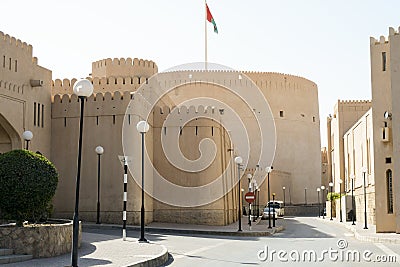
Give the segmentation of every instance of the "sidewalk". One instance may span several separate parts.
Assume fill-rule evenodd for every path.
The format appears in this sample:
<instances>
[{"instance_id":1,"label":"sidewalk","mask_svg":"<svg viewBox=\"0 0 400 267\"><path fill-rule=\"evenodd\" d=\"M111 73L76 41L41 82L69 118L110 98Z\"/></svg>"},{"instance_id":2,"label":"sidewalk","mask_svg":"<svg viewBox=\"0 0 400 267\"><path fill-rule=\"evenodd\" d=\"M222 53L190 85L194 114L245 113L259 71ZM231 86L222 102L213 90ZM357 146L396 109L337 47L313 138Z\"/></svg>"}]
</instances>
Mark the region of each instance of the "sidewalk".
<instances>
[{"instance_id":1,"label":"sidewalk","mask_svg":"<svg viewBox=\"0 0 400 267\"><path fill-rule=\"evenodd\" d=\"M400 244L400 234L392 233L376 233L376 226L371 224L372 225L367 225L368 229L364 229L364 222L360 221L356 221L354 226L352 225L352 221L346 222L345 221L341 222L336 218L331 221L329 217L325 217L324 221L331 223L335 223L336 225L340 225L348 229L354 233L355 238L361 241L371 242L376 243L383 243ZM323 220L322 218L321 216L321 220Z\"/></svg>"},{"instance_id":2,"label":"sidewalk","mask_svg":"<svg viewBox=\"0 0 400 267\"><path fill-rule=\"evenodd\" d=\"M136 238L128 238L124 242L122 238L108 235L96 234L83 232L81 248L79 250L79 258L78 263L80 267L99 266L138 266L142 267L155 266L160 266L168 261L168 252L165 246L152 243L138 243ZM17 263L13 263L5 265L7 267L24 267L28 266L33 267L54 267L71 266L71 258L70 254L65 254L56 257L36 259Z\"/></svg>"}]
</instances>

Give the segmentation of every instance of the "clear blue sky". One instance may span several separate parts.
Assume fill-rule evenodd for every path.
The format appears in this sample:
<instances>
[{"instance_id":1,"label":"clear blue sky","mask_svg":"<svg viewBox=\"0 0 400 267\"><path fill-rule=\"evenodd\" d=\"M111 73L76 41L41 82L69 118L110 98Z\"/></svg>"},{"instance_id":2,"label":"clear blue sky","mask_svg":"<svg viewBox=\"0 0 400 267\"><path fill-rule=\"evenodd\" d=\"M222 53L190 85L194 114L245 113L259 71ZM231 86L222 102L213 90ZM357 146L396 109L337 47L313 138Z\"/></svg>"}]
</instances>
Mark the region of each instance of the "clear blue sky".
<instances>
[{"instance_id":1,"label":"clear blue sky","mask_svg":"<svg viewBox=\"0 0 400 267\"><path fill-rule=\"evenodd\" d=\"M387 36L389 26L396 28L400 25L400 0L337 0L333 1L319 0L282 0L278 1L262 0L207 0L218 27L220 34L214 34L210 23L208 30L209 42L209 61L219 63L240 70L279 72L302 76L317 83L319 90L322 144L326 146L326 116L333 111L334 102L338 99L370 99L370 80L369 37ZM108 57L136 57L156 61L160 71L179 64L204 60L204 0L169 0L137 0L91 1L3 0L1 3L0 30L33 45L34 56L39 57L39 64L53 71L53 78L73 78L86 77L91 71L91 62Z\"/></svg>"}]
</instances>

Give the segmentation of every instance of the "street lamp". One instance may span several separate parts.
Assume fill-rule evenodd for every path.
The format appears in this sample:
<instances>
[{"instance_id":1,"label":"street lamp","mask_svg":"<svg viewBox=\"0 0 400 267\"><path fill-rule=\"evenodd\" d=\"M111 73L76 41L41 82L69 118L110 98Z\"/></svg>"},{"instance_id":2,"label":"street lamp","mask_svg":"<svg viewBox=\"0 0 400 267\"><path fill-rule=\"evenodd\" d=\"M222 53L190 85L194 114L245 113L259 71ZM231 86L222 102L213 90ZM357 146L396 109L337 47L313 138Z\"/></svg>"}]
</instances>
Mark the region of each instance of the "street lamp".
<instances>
[{"instance_id":1,"label":"street lamp","mask_svg":"<svg viewBox=\"0 0 400 267\"><path fill-rule=\"evenodd\" d=\"M285 208L285 188L286 190L285 186L282 187L283 193L283 205Z\"/></svg>"},{"instance_id":2,"label":"street lamp","mask_svg":"<svg viewBox=\"0 0 400 267\"><path fill-rule=\"evenodd\" d=\"M251 217L252 209L251 202L249 202L249 210L248 223L251 229ZM249 173L248 172L247 176L249 184L249 192L251 192L251 181L252 175Z\"/></svg>"},{"instance_id":3,"label":"street lamp","mask_svg":"<svg viewBox=\"0 0 400 267\"><path fill-rule=\"evenodd\" d=\"M304 188L305 196L305 205L307 205L307 188Z\"/></svg>"},{"instance_id":4,"label":"street lamp","mask_svg":"<svg viewBox=\"0 0 400 267\"><path fill-rule=\"evenodd\" d=\"M72 244L71 259L73 267L78 267L78 249L79 227L79 199L80 181L81 163L82 145L83 125L84 103L86 98L90 96L93 92L93 85L89 80L85 79L81 79L74 84L73 89L74 92L78 97L81 103L80 112L80 120L78 153L77 166L77 176L76 180L75 201L75 207L73 221L73 233Z\"/></svg>"},{"instance_id":5,"label":"street lamp","mask_svg":"<svg viewBox=\"0 0 400 267\"><path fill-rule=\"evenodd\" d=\"M341 178L339 181L339 210L340 222L342 222L342 206L341 202L342 204L341 197L341 188L343 181Z\"/></svg>"},{"instance_id":6,"label":"street lamp","mask_svg":"<svg viewBox=\"0 0 400 267\"><path fill-rule=\"evenodd\" d=\"M144 135L149 129L149 125L145 120L144 122L143 120L138 122L136 126L137 130L141 135L142 147L142 156L141 154L142 162L142 172L141 193L141 236L139 240L139 242L147 242L144 235L145 233L144 225L145 223L145 218L144 197Z\"/></svg>"},{"instance_id":7,"label":"street lamp","mask_svg":"<svg viewBox=\"0 0 400 267\"><path fill-rule=\"evenodd\" d=\"M255 197L255 201L253 207L253 222L256 222L258 216L256 216L256 211L258 208L257 204L257 200L258 196L257 195L258 187L257 182L253 179L254 180L253 187L254 189L253 190Z\"/></svg>"},{"instance_id":8,"label":"street lamp","mask_svg":"<svg viewBox=\"0 0 400 267\"><path fill-rule=\"evenodd\" d=\"M351 181L351 193L352 209L352 225L355 225L355 218L354 201L354 174L352 174L350 175Z\"/></svg>"},{"instance_id":9,"label":"street lamp","mask_svg":"<svg viewBox=\"0 0 400 267\"><path fill-rule=\"evenodd\" d=\"M98 158L98 173L97 190L97 217L96 224L100 224L100 168L101 170L100 165L101 167L100 162L101 164L100 160L101 156L104 152L104 148L101 146L97 146L95 149L96 154L97 152Z\"/></svg>"},{"instance_id":10,"label":"street lamp","mask_svg":"<svg viewBox=\"0 0 400 267\"><path fill-rule=\"evenodd\" d=\"M272 228L271 225L270 207L270 174L273 168L273 166L269 166L271 167L267 167L267 171L268 175L267 174L268 180L268 228L270 229Z\"/></svg>"},{"instance_id":11,"label":"street lamp","mask_svg":"<svg viewBox=\"0 0 400 267\"><path fill-rule=\"evenodd\" d=\"M330 214L331 212L330 216L330 220L333 220L332 216L333 214L332 215L333 211L333 205L332 198L333 200L332 196L333 182L331 182L329 183L330 191L330 207L331 205L330 210Z\"/></svg>"},{"instance_id":12,"label":"street lamp","mask_svg":"<svg viewBox=\"0 0 400 267\"><path fill-rule=\"evenodd\" d=\"M366 171L367 173L366 167L363 167L363 179L364 195L364 218L365 224L363 229L368 229L367 224L367 206L366 189Z\"/></svg>"},{"instance_id":13,"label":"street lamp","mask_svg":"<svg viewBox=\"0 0 400 267\"><path fill-rule=\"evenodd\" d=\"M317 187L317 191L318 205L318 216L320 219L320 190L322 189L318 188Z\"/></svg>"},{"instance_id":14,"label":"street lamp","mask_svg":"<svg viewBox=\"0 0 400 267\"><path fill-rule=\"evenodd\" d=\"M238 200L239 198L240 199L240 194L241 190L244 191L244 189L241 189L240 182L240 165L242 164L243 160L240 156L236 156L234 160L237 165L238 171ZM242 216L241 211L241 205L240 200L238 201L238 222L239 226L238 227L238 231L242 231L241 226L241 220ZM242 193L242 197L243 199L243 195ZM243 204L243 200L242 198L242 202Z\"/></svg>"},{"instance_id":15,"label":"street lamp","mask_svg":"<svg viewBox=\"0 0 400 267\"><path fill-rule=\"evenodd\" d=\"M325 196L324 194L325 186L322 185L321 187L322 193L321 200L323 207L324 207L322 211L323 216L323 220L325 218L325 214L324 209L325 211L325 204L324 206L325 201L324 200Z\"/></svg>"},{"instance_id":16,"label":"street lamp","mask_svg":"<svg viewBox=\"0 0 400 267\"><path fill-rule=\"evenodd\" d=\"M275 224L275 218L276 220L275 215L275 195L277 194L273 193L272 192L273 202L273 227L277 226Z\"/></svg>"},{"instance_id":17,"label":"street lamp","mask_svg":"<svg viewBox=\"0 0 400 267\"><path fill-rule=\"evenodd\" d=\"M26 145L25 149L28 150L29 144L29 143L32 139L33 137L33 133L30 131L24 131L22 135L23 139L26 141Z\"/></svg>"}]
</instances>

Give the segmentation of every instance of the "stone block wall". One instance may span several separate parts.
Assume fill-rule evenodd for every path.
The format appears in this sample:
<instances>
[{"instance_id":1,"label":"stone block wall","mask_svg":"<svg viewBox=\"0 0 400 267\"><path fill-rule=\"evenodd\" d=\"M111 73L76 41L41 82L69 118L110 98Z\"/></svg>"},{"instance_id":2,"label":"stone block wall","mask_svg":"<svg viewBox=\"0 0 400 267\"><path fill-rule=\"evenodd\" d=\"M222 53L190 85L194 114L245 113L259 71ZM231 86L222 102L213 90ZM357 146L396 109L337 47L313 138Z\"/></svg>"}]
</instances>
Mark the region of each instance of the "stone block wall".
<instances>
[{"instance_id":1,"label":"stone block wall","mask_svg":"<svg viewBox=\"0 0 400 267\"><path fill-rule=\"evenodd\" d=\"M14 225L10 225L0 226L0 247L3 248L13 249L16 254L26 254L31 255L36 258L52 257L70 252L72 247L72 221L60 221L58 220L51 224L41 225L27 225L23 227L18 227ZM81 239L81 224L79 230L79 239L78 243L80 247Z\"/></svg>"}]
</instances>

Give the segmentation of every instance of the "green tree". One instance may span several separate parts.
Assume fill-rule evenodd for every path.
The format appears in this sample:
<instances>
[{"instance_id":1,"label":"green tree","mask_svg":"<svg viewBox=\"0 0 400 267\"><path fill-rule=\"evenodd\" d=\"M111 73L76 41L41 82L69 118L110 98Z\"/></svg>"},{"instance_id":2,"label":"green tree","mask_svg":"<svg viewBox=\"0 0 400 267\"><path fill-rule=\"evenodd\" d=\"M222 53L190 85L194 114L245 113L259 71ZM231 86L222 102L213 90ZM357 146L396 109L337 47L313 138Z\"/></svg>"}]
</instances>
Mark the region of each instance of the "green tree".
<instances>
[{"instance_id":1,"label":"green tree","mask_svg":"<svg viewBox=\"0 0 400 267\"><path fill-rule=\"evenodd\" d=\"M0 209L4 217L8 219L16 220L18 226L24 221L38 222L39 220L46 219L51 208L51 202L56 190L58 182L58 173L55 167L48 159L41 155L25 150L14 150L0 155Z\"/></svg>"}]
</instances>

